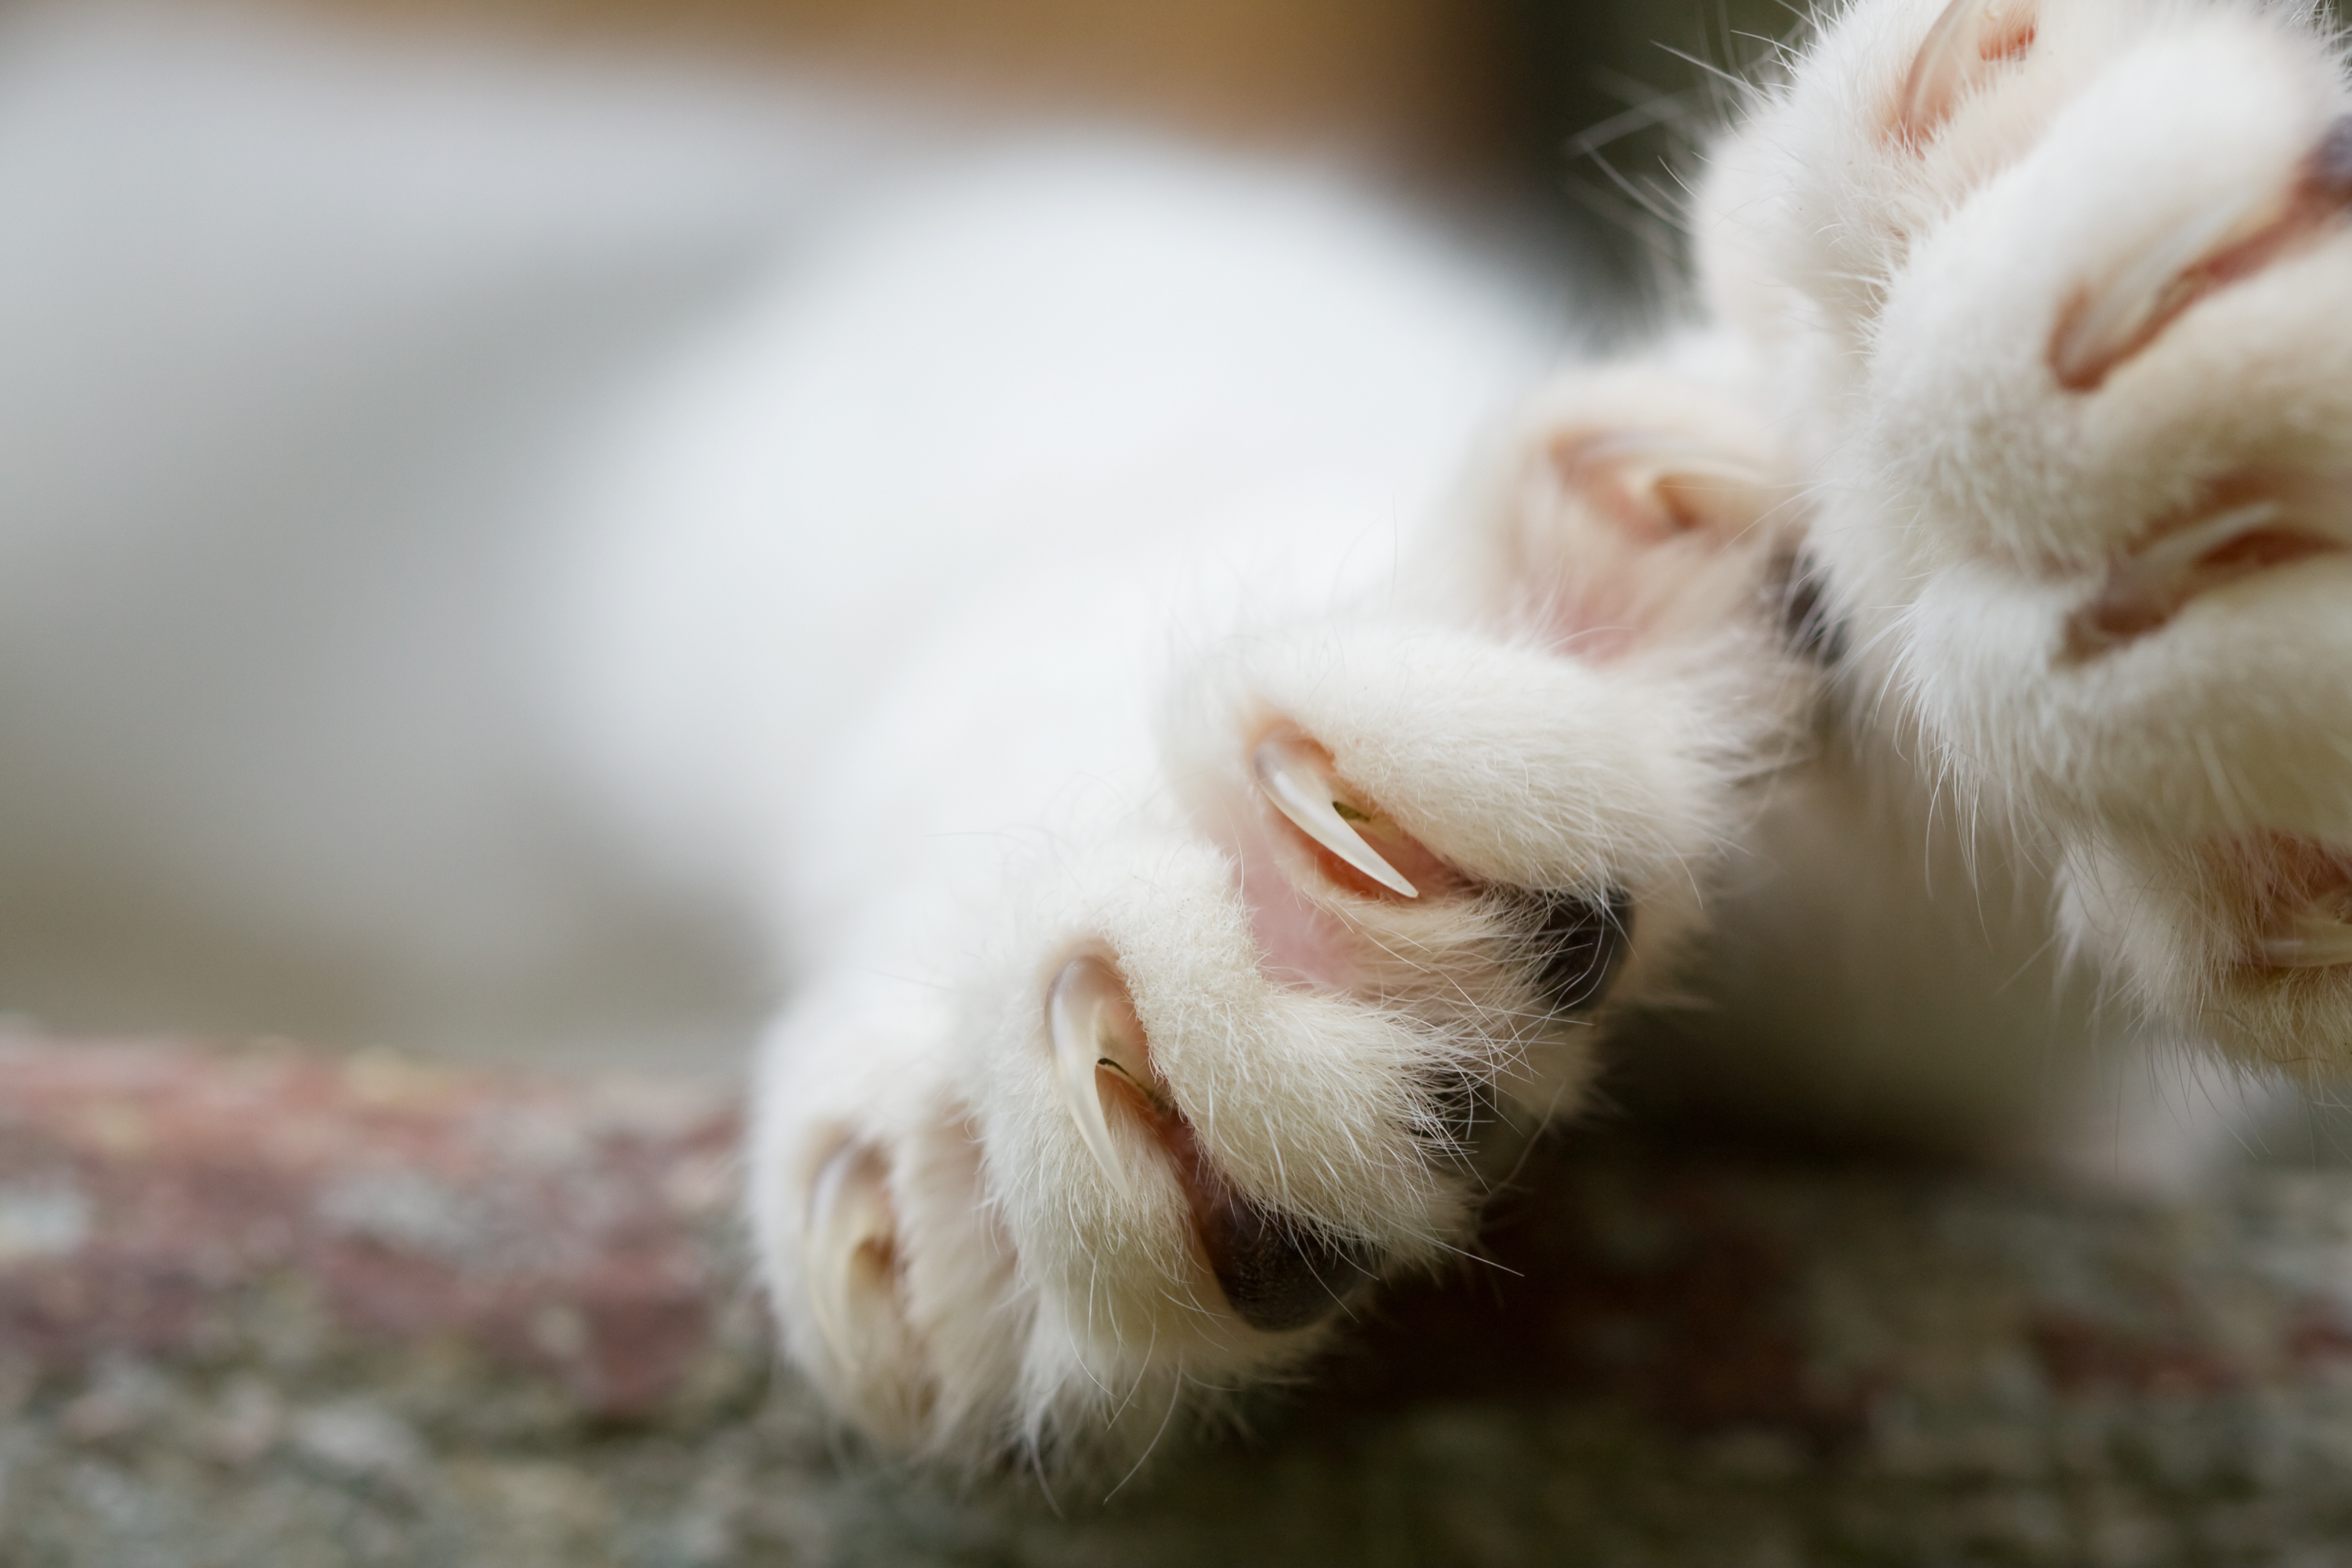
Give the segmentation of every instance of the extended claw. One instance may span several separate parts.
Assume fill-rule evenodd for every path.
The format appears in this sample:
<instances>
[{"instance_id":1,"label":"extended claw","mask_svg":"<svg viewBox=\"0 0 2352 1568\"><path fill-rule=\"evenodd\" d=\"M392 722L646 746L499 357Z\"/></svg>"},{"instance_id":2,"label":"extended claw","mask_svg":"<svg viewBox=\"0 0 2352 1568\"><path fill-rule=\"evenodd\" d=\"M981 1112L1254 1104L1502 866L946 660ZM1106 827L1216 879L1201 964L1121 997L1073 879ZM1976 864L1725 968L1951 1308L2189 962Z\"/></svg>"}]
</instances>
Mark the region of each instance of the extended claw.
<instances>
[{"instance_id":1,"label":"extended claw","mask_svg":"<svg viewBox=\"0 0 2352 1568\"><path fill-rule=\"evenodd\" d=\"M1046 1013L1056 1086L1087 1150L1121 1194L1132 1196L1134 1189L1105 1118L1099 1074L1106 1070L1118 1074L1150 1105L1159 1105L1160 1097L1153 1088L1143 1038L1123 984L1109 963L1088 953L1072 959L1058 972L1047 994Z\"/></svg>"},{"instance_id":2,"label":"extended claw","mask_svg":"<svg viewBox=\"0 0 2352 1568\"><path fill-rule=\"evenodd\" d=\"M2272 496L2226 508L2188 525L2168 529L2117 564L2098 594L2069 617L2065 656L2078 663L2164 626L2195 596L2269 569L2346 549L2347 521L2331 515L2326 505L2299 505Z\"/></svg>"},{"instance_id":3,"label":"extended claw","mask_svg":"<svg viewBox=\"0 0 2352 1568\"><path fill-rule=\"evenodd\" d=\"M2278 225L2282 202L2277 193L2259 188L2227 192L2136 255L2121 272L2095 288L2062 321L2049 351L2050 364L2060 385L2077 392L2097 386L2114 366L2129 357L2172 319L2233 271L2217 263Z\"/></svg>"},{"instance_id":4,"label":"extended claw","mask_svg":"<svg viewBox=\"0 0 2352 1568\"><path fill-rule=\"evenodd\" d=\"M1895 122L1899 133L1913 143L1924 142L1945 119L1988 63L2011 58L2024 52L2035 37L2032 8L2010 0L1953 0L1929 30L1906 79Z\"/></svg>"},{"instance_id":5,"label":"extended claw","mask_svg":"<svg viewBox=\"0 0 2352 1568\"><path fill-rule=\"evenodd\" d=\"M2282 508L2267 500L2229 509L2189 527L2173 530L2127 558L2070 627L2070 648L2079 656L2162 625L2180 607L2200 561L2244 533L2275 523Z\"/></svg>"},{"instance_id":6,"label":"extended claw","mask_svg":"<svg viewBox=\"0 0 2352 1568\"><path fill-rule=\"evenodd\" d=\"M1373 849L1347 820L1349 815L1365 821L1369 816L1345 798L1310 743L1299 737L1277 734L1261 742L1252 756L1255 777L1273 805L1299 829L1356 871L1406 898L1419 898L1418 889Z\"/></svg>"},{"instance_id":7,"label":"extended claw","mask_svg":"<svg viewBox=\"0 0 2352 1568\"><path fill-rule=\"evenodd\" d=\"M1753 465L1695 441L1653 431L1623 431L1561 442L1553 447L1550 458L1563 483L1594 495L1625 525L1654 538L1700 528L1739 529L1769 510L1769 479Z\"/></svg>"},{"instance_id":8,"label":"extended claw","mask_svg":"<svg viewBox=\"0 0 2352 1568\"><path fill-rule=\"evenodd\" d=\"M2095 388L2114 367L2152 341L2166 326L2203 298L2336 232L2352 201L2352 115L2332 121L2292 183L2282 190L2261 184L2221 194L2139 253L2123 271L2088 294L2064 317L2050 346L2050 363L2061 385L2076 392Z\"/></svg>"},{"instance_id":9,"label":"extended claw","mask_svg":"<svg viewBox=\"0 0 2352 1568\"><path fill-rule=\"evenodd\" d=\"M2261 967L2289 969L2323 968L2352 963L2352 924L2330 915L2314 911L2301 916L2283 934L2264 940L2256 946L2254 961Z\"/></svg>"},{"instance_id":10,"label":"extended claw","mask_svg":"<svg viewBox=\"0 0 2352 1568\"><path fill-rule=\"evenodd\" d=\"M862 1314L854 1292L888 1288L897 1226L886 1192L887 1167L883 1156L871 1144L846 1142L824 1161L813 1184L803 1234L803 1258L811 1303L820 1331L845 1371L854 1378L861 1373L860 1337L852 1329Z\"/></svg>"},{"instance_id":11,"label":"extended claw","mask_svg":"<svg viewBox=\"0 0 2352 1568\"><path fill-rule=\"evenodd\" d=\"M2352 888L2339 887L2316 896L2255 945L2252 962L2258 966L2279 969L2310 969L2352 964Z\"/></svg>"}]
</instances>

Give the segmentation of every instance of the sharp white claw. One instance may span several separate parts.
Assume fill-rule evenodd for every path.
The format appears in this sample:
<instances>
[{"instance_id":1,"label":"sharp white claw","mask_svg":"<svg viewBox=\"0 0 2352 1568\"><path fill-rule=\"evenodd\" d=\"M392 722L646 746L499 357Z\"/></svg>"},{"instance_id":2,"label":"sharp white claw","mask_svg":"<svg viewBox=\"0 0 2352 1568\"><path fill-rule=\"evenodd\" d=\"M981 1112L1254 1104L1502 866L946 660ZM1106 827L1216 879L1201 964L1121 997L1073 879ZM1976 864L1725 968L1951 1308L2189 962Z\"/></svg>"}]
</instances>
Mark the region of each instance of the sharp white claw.
<instances>
[{"instance_id":1,"label":"sharp white claw","mask_svg":"<svg viewBox=\"0 0 2352 1568\"><path fill-rule=\"evenodd\" d=\"M2278 192L2258 186L2228 192L2181 220L2164 237L2137 252L2123 269L2091 290L2083 305L2066 316L2051 344L2050 363L2060 384L2076 390L2096 385L2115 365L2194 296L2196 269L2209 258L2250 237L2276 219L2284 204Z\"/></svg>"},{"instance_id":2,"label":"sharp white claw","mask_svg":"<svg viewBox=\"0 0 2352 1568\"><path fill-rule=\"evenodd\" d=\"M2257 944L2254 961L2258 965L2273 968L2305 969L2352 964L2352 923L2329 910L2309 910L2298 916L2285 931Z\"/></svg>"},{"instance_id":3,"label":"sharp white claw","mask_svg":"<svg viewBox=\"0 0 2352 1568\"><path fill-rule=\"evenodd\" d=\"M2352 926L2343 922L2313 919L2298 922L2291 935L2269 939L2258 948L2257 963L2267 968L2316 968L2352 964Z\"/></svg>"},{"instance_id":4,"label":"sharp white claw","mask_svg":"<svg viewBox=\"0 0 2352 1568\"><path fill-rule=\"evenodd\" d=\"M1418 889L1374 850L1341 814L1346 795L1338 788L1307 742L1298 737L1277 735L1262 742L1252 756L1255 777L1273 805L1304 833L1357 871L1406 898L1418 898Z\"/></svg>"},{"instance_id":5,"label":"sharp white claw","mask_svg":"<svg viewBox=\"0 0 2352 1568\"><path fill-rule=\"evenodd\" d=\"M2245 534L2275 524L2284 511L2276 501L2263 500L2229 509L2199 522L2167 534L2129 557L2112 575L2095 605L2102 618L2126 626L2166 619L2183 596L2183 584L2191 581L2203 559Z\"/></svg>"},{"instance_id":6,"label":"sharp white claw","mask_svg":"<svg viewBox=\"0 0 2352 1568\"><path fill-rule=\"evenodd\" d=\"M1087 1149L1122 1194L1133 1196L1134 1188L1105 1117L1099 1074L1105 1068L1122 1074L1146 1099L1157 1101L1139 1025L1136 1021L1123 984L1109 963L1096 955L1081 955L1066 963L1053 980L1045 1005L1056 1087Z\"/></svg>"},{"instance_id":7,"label":"sharp white claw","mask_svg":"<svg viewBox=\"0 0 2352 1568\"><path fill-rule=\"evenodd\" d=\"M2086 659L2164 626L2197 595L2241 579L2306 558L2352 549L2351 528L2318 486L2305 483L2287 488L2290 501L2266 498L2230 507L2185 526L2173 527L2129 555L2112 570L2105 585L2069 619L2065 652L2074 660ZM2303 505L2298 491L2315 500Z\"/></svg>"},{"instance_id":8,"label":"sharp white claw","mask_svg":"<svg viewBox=\"0 0 2352 1568\"><path fill-rule=\"evenodd\" d=\"M1621 431L1555 447L1553 458L1564 483L1587 487L1605 476L1626 503L1655 517L1667 531L1706 524L1738 528L1769 510L1769 478L1755 466L1697 442L1652 431Z\"/></svg>"},{"instance_id":9,"label":"sharp white claw","mask_svg":"<svg viewBox=\"0 0 2352 1568\"><path fill-rule=\"evenodd\" d=\"M1958 100L1990 62L2019 54L2032 37L2032 10L2014 0L1953 0L1929 29L1906 79L1895 122L1902 134L1913 142L1922 142L1949 115Z\"/></svg>"},{"instance_id":10,"label":"sharp white claw","mask_svg":"<svg viewBox=\"0 0 2352 1568\"><path fill-rule=\"evenodd\" d=\"M2202 558L2248 532L2271 526L2281 519L2284 509L2276 501L2262 500L2230 509L2162 538L2136 554L2116 576L2112 593L2152 599L2164 597L2176 581L2190 573Z\"/></svg>"},{"instance_id":11,"label":"sharp white claw","mask_svg":"<svg viewBox=\"0 0 2352 1568\"><path fill-rule=\"evenodd\" d=\"M860 1345L871 1338L853 1331L864 1313L856 1293L887 1289L897 1226L886 1192L887 1167L883 1156L874 1147L853 1140L827 1157L812 1187L803 1240L804 1268L812 1307L820 1331L844 1372L855 1379L864 1373Z\"/></svg>"}]
</instances>

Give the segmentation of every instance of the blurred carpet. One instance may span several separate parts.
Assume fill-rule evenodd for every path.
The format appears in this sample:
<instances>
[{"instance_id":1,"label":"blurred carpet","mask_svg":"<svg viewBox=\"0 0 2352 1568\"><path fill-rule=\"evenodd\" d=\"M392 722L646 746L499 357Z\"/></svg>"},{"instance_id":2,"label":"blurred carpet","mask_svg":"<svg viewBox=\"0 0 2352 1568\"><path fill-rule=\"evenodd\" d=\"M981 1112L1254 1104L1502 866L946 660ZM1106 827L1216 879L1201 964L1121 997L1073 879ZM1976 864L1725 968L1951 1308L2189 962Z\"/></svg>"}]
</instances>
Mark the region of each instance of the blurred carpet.
<instances>
[{"instance_id":1,"label":"blurred carpet","mask_svg":"<svg viewBox=\"0 0 2352 1568\"><path fill-rule=\"evenodd\" d=\"M1792 1564L2315 1565L2352 1562L2352 1172L2305 1165L2248 1169L2195 1200L2125 1201L1937 1170L1686 1151L1588 1133L1556 1139L1502 1204L1481 1261L1373 1304L1316 1384L1258 1402L1249 1434L1171 1435L1139 1476L1045 1484L1025 1473L945 1479L888 1466L831 1430L797 1382L771 1364L734 1219L730 1099L706 1087L469 1074L388 1058L19 1041L0 1057L0 1563L143 1568L205 1564L759 1565L1595 1564L1721 1568Z\"/></svg>"}]
</instances>

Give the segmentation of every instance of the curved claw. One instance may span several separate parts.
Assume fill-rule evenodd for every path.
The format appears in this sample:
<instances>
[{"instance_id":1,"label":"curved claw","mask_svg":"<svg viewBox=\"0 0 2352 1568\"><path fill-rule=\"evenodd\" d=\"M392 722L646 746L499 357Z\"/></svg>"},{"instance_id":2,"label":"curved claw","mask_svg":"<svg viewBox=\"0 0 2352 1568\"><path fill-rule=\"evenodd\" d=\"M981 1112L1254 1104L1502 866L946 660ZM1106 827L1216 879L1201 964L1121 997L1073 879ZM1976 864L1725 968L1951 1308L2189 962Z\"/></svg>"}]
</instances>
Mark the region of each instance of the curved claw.
<instances>
[{"instance_id":1,"label":"curved claw","mask_svg":"<svg viewBox=\"0 0 2352 1568\"><path fill-rule=\"evenodd\" d=\"M2221 278L2212 261L2274 224L2281 199L2275 192L2258 188L2228 192L2179 221L2162 237L2143 248L2116 275L2099 285L2063 318L2048 351L2052 370L2061 385L2075 392L2096 387L2112 370Z\"/></svg>"},{"instance_id":2,"label":"curved claw","mask_svg":"<svg viewBox=\"0 0 2352 1568\"><path fill-rule=\"evenodd\" d=\"M1769 510L1769 478L1755 466L1700 442L1665 433L1633 430L1557 443L1549 455L1561 483L1583 490L1617 515L1618 521L1653 539L1703 527L1739 530Z\"/></svg>"},{"instance_id":3,"label":"curved claw","mask_svg":"<svg viewBox=\"0 0 2352 1568\"><path fill-rule=\"evenodd\" d=\"M1895 122L1901 134L1913 142L1924 142L1947 117L1987 63L2015 57L2030 45L2034 32L2031 8L1997 0L1953 0L1930 28L1906 78Z\"/></svg>"},{"instance_id":4,"label":"curved claw","mask_svg":"<svg viewBox=\"0 0 2352 1568\"><path fill-rule=\"evenodd\" d=\"M2230 509L2159 539L2131 558L2115 576L2107 596L2139 602L2159 602L2168 597L2175 583L2189 574L2204 557L2244 534L2271 526L2280 519L2284 510L2278 502L2265 500Z\"/></svg>"},{"instance_id":5,"label":"curved claw","mask_svg":"<svg viewBox=\"0 0 2352 1568\"><path fill-rule=\"evenodd\" d=\"M2352 923L2326 913L2312 910L2297 918L2284 933L2257 943L2253 961L2263 967L2284 969L2310 969L2352 964Z\"/></svg>"},{"instance_id":6,"label":"curved claw","mask_svg":"<svg viewBox=\"0 0 2352 1568\"><path fill-rule=\"evenodd\" d=\"M888 1169L883 1156L872 1145L852 1141L826 1158L812 1186L803 1245L810 1302L820 1331L839 1363L853 1378L861 1373L860 1337L852 1331L861 1315L851 1296L860 1284L886 1289L895 1244L896 1222L885 1189Z\"/></svg>"},{"instance_id":7,"label":"curved claw","mask_svg":"<svg viewBox=\"0 0 2352 1568\"><path fill-rule=\"evenodd\" d=\"M2170 531L2126 558L2094 598L2074 614L2068 625L2068 653L2079 658L2164 625L2191 595L2202 560L2245 534L2273 526L2284 511L2278 502L2265 500L2226 510L2193 524Z\"/></svg>"},{"instance_id":8,"label":"curved claw","mask_svg":"<svg viewBox=\"0 0 2352 1568\"><path fill-rule=\"evenodd\" d=\"M1418 889L1373 849L1342 815L1345 794L1336 785L1309 742L1297 736L1275 735L1262 742L1253 754L1252 766L1256 781L1273 805L1299 829L1356 871L1406 898L1419 898Z\"/></svg>"},{"instance_id":9,"label":"curved claw","mask_svg":"<svg viewBox=\"0 0 2352 1568\"><path fill-rule=\"evenodd\" d=\"M1049 989L1045 1006L1056 1088L1089 1152L1123 1195L1133 1196L1134 1189L1105 1117L1099 1075L1104 1068L1119 1074L1150 1102L1157 1103L1141 1035L1124 986L1112 965L1097 955L1074 957L1058 972Z\"/></svg>"},{"instance_id":10,"label":"curved claw","mask_svg":"<svg viewBox=\"0 0 2352 1568\"><path fill-rule=\"evenodd\" d=\"M2069 617L2064 654L2078 663L2164 626L2197 595L2269 569L2348 548L2342 523L2320 508L2293 508L2275 499L2262 499L2224 510L2185 526L2171 528L2126 559L2112 573L2101 591Z\"/></svg>"},{"instance_id":11,"label":"curved claw","mask_svg":"<svg viewBox=\"0 0 2352 1568\"><path fill-rule=\"evenodd\" d=\"M2263 184L2219 194L2200 211L2186 216L2158 241L2144 247L2118 275L2088 292L2069 310L2052 342L2049 360L2061 385L2076 392L2095 389L2116 366L2147 344L2173 321L2210 294L2255 273L2336 231L2352 199L2352 115L2332 121L2291 184L2282 190Z\"/></svg>"}]
</instances>

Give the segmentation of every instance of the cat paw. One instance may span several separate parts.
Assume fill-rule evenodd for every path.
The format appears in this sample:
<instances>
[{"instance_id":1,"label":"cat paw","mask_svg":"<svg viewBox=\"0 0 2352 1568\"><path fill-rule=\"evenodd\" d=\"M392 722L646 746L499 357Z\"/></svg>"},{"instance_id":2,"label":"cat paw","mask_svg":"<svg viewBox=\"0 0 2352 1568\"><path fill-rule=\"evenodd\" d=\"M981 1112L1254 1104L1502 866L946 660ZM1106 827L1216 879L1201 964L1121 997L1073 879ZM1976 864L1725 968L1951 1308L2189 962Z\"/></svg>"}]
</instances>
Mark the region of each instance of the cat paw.
<instances>
[{"instance_id":1,"label":"cat paw","mask_svg":"<svg viewBox=\"0 0 2352 1568\"><path fill-rule=\"evenodd\" d=\"M1706 218L1720 299L1785 369L1817 506L1809 545L1863 656L1856 684L1899 697L1928 761L1970 811L2057 859L2066 930L2158 1017L2273 1064L2343 1062L2352 1028L2352 100L2336 48L2306 16L2258 5L2149 5L2116 0L1877 0L1840 16L1724 159Z\"/></svg>"},{"instance_id":2,"label":"cat paw","mask_svg":"<svg viewBox=\"0 0 2352 1568\"><path fill-rule=\"evenodd\" d=\"M1807 686L1778 637L1769 510L1778 480L1757 429L1695 392L1603 375L1556 389L1491 465L1483 504L1443 536L1394 605L1269 625L1213 641L1169 682L1150 777L1091 816L1064 815L1043 842L1012 849L959 950L897 955L914 987L843 964L784 1017L769 1047L758 1095L752 1200L765 1269L793 1355L850 1419L898 1448L945 1456L1133 1454L1172 1419L1304 1363L1378 1279L1444 1264L1468 1242L1483 1195L1530 1131L1580 1104L1595 1070L1594 1038L1615 1007L1672 990L1674 957L1702 920L1709 871L1738 831L1744 784L1772 763Z\"/></svg>"}]
</instances>

